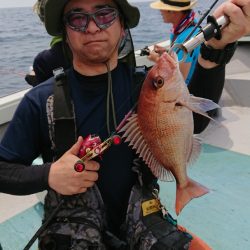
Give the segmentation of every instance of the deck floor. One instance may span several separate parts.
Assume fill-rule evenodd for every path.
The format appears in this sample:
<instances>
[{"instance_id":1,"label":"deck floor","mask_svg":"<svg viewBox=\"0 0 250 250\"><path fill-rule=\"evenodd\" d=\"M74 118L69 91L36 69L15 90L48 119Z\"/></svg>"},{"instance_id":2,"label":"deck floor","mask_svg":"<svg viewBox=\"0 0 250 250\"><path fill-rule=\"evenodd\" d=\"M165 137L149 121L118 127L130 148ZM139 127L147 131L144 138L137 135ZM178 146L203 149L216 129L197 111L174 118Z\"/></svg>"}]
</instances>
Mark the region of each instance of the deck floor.
<instances>
[{"instance_id":1,"label":"deck floor","mask_svg":"<svg viewBox=\"0 0 250 250\"><path fill-rule=\"evenodd\" d=\"M250 204L249 194L250 186L250 156L226 150L222 148L216 147L209 145L204 145L202 153L197 163L189 169L189 176L193 179L208 187L211 191L207 195L191 200L189 204L184 208L178 218L178 223L186 227L206 241L214 250L246 250L250 249L250 240L249 236L250 228L250 214L249 210ZM173 210L175 199L175 183L161 183L161 194L162 200L167 206L171 214L175 214Z\"/></svg>"},{"instance_id":2,"label":"deck floor","mask_svg":"<svg viewBox=\"0 0 250 250\"><path fill-rule=\"evenodd\" d=\"M250 156L234 152L210 145L203 145L203 150L201 155L197 162L189 170L189 176L193 179L208 187L211 191L205 196L191 200L183 210L177 219L179 224L184 226L202 238L215 250L246 250L250 249L250 241L249 237L250 225L250 214L249 210L250 204L249 194L250 186ZM35 232L40 226L42 214L42 204L38 203L0 224L0 241L4 250L17 250L22 249ZM174 211L175 195L175 183L165 183L160 182L161 190L160 195L163 203L174 217L177 218ZM31 249L37 249L36 245Z\"/></svg>"}]
</instances>

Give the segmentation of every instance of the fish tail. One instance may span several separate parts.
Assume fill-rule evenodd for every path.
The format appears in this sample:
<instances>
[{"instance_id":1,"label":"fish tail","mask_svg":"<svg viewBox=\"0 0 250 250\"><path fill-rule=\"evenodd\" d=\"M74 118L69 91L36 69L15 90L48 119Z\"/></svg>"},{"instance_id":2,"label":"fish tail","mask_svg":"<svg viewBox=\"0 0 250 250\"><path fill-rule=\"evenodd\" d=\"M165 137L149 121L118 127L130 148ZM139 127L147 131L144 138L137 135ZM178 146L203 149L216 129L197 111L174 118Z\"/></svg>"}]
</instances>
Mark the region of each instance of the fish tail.
<instances>
[{"instance_id":1,"label":"fish tail","mask_svg":"<svg viewBox=\"0 0 250 250\"><path fill-rule=\"evenodd\" d=\"M177 216L178 215L187 203L194 198L196 198L206 194L209 192L209 189L202 185L197 182L196 182L191 179L189 179L187 185L184 186L186 187L179 187L177 184L176 203L175 208Z\"/></svg>"},{"instance_id":2,"label":"fish tail","mask_svg":"<svg viewBox=\"0 0 250 250\"><path fill-rule=\"evenodd\" d=\"M212 250L212 248L204 241L199 237L185 228L185 227L178 225L178 229L184 232L185 232L189 233L192 237L193 239L191 241L190 245L188 249L191 250Z\"/></svg>"}]
</instances>

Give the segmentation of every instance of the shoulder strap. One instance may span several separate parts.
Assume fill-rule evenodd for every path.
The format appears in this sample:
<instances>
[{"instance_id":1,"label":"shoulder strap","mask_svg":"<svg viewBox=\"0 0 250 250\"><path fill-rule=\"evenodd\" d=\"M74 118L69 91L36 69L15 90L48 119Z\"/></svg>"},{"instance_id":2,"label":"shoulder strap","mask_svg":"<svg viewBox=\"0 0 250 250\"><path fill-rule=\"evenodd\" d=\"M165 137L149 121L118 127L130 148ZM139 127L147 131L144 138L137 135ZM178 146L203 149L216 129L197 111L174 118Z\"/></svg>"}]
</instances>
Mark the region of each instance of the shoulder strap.
<instances>
[{"instance_id":1,"label":"shoulder strap","mask_svg":"<svg viewBox=\"0 0 250 250\"><path fill-rule=\"evenodd\" d=\"M134 71L133 74L133 80L132 93L133 103L135 104L138 100L140 93L142 85L146 77L147 73L149 69L149 68L144 65L142 66L136 66Z\"/></svg>"},{"instance_id":2,"label":"shoulder strap","mask_svg":"<svg viewBox=\"0 0 250 250\"><path fill-rule=\"evenodd\" d=\"M55 79L54 86L54 133L55 155L56 160L75 143L76 139L76 130L74 109L72 101L70 95L70 90L67 79L67 75L62 68L60 68L53 71ZM148 68L145 66L136 66L133 76L134 79L133 84L133 102L136 103L138 99L143 82L147 74Z\"/></svg>"},{"instance_id":3,"label":"shoulder strap","mask_svg":"<svg viewBox=\"0 0 250 250\"><path fill-rule=\"evenodd\" d=\"M62 68L60 68L53 71L55 77L54 88L54 141L56 149L56 160L75 143L76 139L76 134L75 117L73 105L72 101L70 97L70 91L68 83L66 74Z\"/></svg>"}]
</instances>

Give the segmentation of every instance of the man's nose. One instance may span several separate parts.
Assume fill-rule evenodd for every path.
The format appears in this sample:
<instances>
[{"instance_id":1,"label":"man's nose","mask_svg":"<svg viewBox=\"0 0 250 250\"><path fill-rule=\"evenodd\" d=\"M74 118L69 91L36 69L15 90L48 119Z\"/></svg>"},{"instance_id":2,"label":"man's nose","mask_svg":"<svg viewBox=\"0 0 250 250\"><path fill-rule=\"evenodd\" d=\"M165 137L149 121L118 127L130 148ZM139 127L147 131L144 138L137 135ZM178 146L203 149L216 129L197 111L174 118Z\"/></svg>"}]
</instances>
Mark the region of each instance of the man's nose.
<instances>
[{"instance_id":1,"label":"man's nose","mask_svg":"<svg viewBox=\"0 0 250 250\"><path fill-rule=\"evenodd\" d=\"M100 29L97 25L93 18L90 18L89 22L85 31L85 32L90 33L95 33L99 31L100 31Z\"/></svg>"}]
</instances>

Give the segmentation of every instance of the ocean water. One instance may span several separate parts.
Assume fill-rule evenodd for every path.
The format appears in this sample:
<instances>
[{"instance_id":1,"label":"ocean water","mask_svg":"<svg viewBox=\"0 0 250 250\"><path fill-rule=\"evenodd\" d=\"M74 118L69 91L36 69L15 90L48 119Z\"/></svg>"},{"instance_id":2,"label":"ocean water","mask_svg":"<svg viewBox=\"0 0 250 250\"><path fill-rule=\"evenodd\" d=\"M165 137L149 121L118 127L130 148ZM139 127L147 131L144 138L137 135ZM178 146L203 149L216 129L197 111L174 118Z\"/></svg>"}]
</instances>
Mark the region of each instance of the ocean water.
<instances>
[{"instance_id":1,"label":"ocean water","mask_svg":"<svg viewBox=\"0 0 250 250\"><path fill-rule=\"evenodd\" d=\"M32 7L26 7L22 8L0 8L0 80L0 97L28 87L28 85L24 79L25 74L29 72L29 69L33 62L33 60L37 53L49 47L50 37L46 32L44 27L37 16L32 10ZM133 2L133 4L139 7L141 13L141 17L139 25L131 31L133 38L135 49L139 49L152 44L158 41L162 41L169 38L169 24L164 24L159 11L151 9L149 6L149 1L138 2ZM198 20L200 17L199 12L203 12L214 2L210 0L200 0L196 8ZM224 1L220 0L219 3Z\"/></svg>"}]
</instances>

